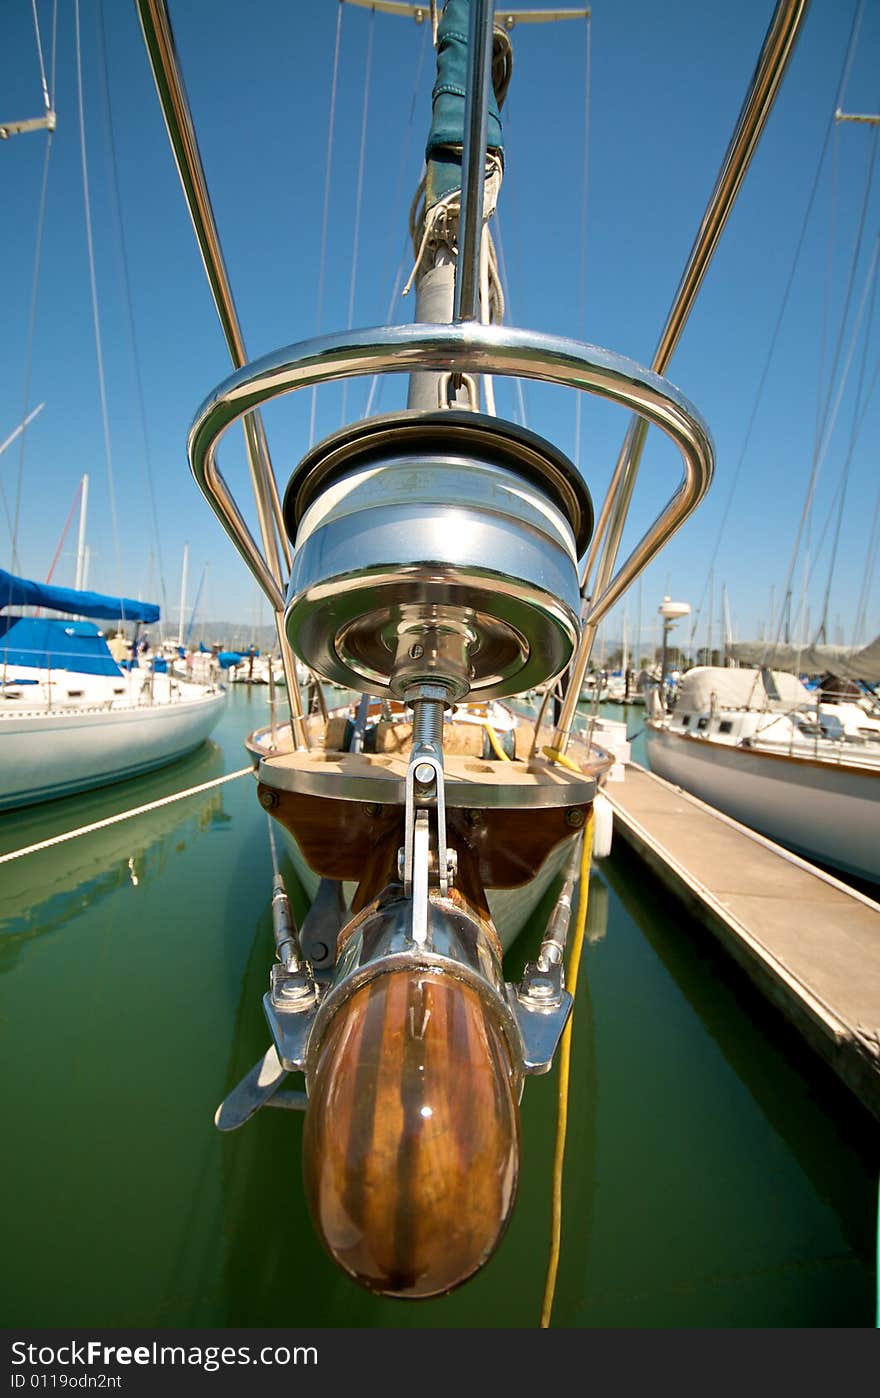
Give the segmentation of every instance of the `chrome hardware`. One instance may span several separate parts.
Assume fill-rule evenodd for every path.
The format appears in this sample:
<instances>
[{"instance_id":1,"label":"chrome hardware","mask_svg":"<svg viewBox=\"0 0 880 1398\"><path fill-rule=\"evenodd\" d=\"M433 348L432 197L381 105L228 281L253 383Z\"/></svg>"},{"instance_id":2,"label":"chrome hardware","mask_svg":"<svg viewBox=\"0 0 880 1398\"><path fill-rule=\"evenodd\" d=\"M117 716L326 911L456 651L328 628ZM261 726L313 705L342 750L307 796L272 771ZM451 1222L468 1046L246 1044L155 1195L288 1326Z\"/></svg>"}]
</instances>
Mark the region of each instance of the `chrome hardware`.
<instances>
[{"instance_id":1,"label":"chrome hardware","mask_svg":"<svg viewBox=\"0 0 880 1398\"><path fill-rule=\"evenodd\" d=\"M577 637L577 554L590 535L592 508L586 487L570 462L549 443L519 427L471 411L450 410L438 412L409 411L356 423L315 446L296 469L285 494L285 520L296 547L286 610L286 629L292 648L325 678L378 695L399 697L416 682L446 683L460 699L472 690L489 699L540 683L567 662Z\"/></svg>"},{"instance_id":2,"label":"chrome hardware","mask_svg":"<svg viewBox=\"0 0 880 1398\"><path fill-rule=\"evenodd\" d=\"M521 1035L523 1048L522 1059L524 1073L531 1075L540 1075L549 1071L573 1004L572 996L563 988L563 972L561 963L555 962L544 971L537 963L527 964L519 987L507 986L508 999Z\"/></svg>"},{"instance_id":3,"label":"chrome hardware","mask_svg":"<svg viewBox=\"0 0 880 1398\"><path fill-rule=\"evenodd\" d=\"M216 464L218 441L231 424L272 398L316 384L366 374L449 370L535 378L609 398L657 426L674 442L682 457L684 473L681 483L645 536L591 605L591 620L596 624L696 507L710 484L714 457L709 431L689 401L668 381L628 359L599 348L558 337L500 326L471 324L391 326L318 338L271 354L226 379L202 406L189 433L188 454L194 477L250 570L265 589L269 570ZM577 631L578 601L571 610L568 655ZM525 664L515 679L521 688L529 687ZM267 595L275 596L270 580Z\"/></svg>"},{"instance_id":4,"label":"chrome hardware","mask_svg":"<svg viewBox=\"0 0 880 1398\"><path fill-rule=\"evenodd\" d=\"M426 946L428 937L428 911L431 862L429 812L424 803L430 801L436 814L436 854L434 872L441 895L447 896L457 865L457 856L447 848L445 794L442 741L444 709L452 703L455 690L452 685L437 683L421 683L406 690L405 699L413 708L413 734L405 782L405 810L404 845L398 856L398 865L406 896L412 900L412 938L416 946ZM416 664L421 663L421 656L416 656ZM417 801L423 803L417 810Z\"/></svg>"},{"instance_id":5,"label":"chrome hardware","mask_svg":"<svg viewBox=\"0 0 880 1398\"><path fill-rule=\"evenodd\" d=\"M263 1107L269 1107L304 1111L308 1100L304 1091L283 1090L283 1084L289 1075L288 1070L280 1065L275 1047L271 1045L263 1056L226 1097L215 1113L214 1122L218 1130L228 1132L238 1129Z\"/></svg>"},{"instance_id":6,"label":"chrome hardware","mask_svg":"<svg viewBox=\"0 0 880 1398\"><path fill-rule=\"evenodd\" d=\"M319 1004L319 988L308 970L292 972L277 964L271 969L270 990L263 998L264 1011L280 1064L287 1071L302 1070L309 1035Z\"/></svg>"},{"instance_id":7,"label":"chrome hardware","mask_svg":"<svg viewBox=\"0 0 880 1398\"><path fill-rule=\"evenodd\" d=\"M438 407L445 410L461 405L457 397L458 391L464 388L468 396L468 411L479 412L479 392L476 379L472 375L448 371L438 376L437 382L438 394Z\"/></svg>"}]
</instances>

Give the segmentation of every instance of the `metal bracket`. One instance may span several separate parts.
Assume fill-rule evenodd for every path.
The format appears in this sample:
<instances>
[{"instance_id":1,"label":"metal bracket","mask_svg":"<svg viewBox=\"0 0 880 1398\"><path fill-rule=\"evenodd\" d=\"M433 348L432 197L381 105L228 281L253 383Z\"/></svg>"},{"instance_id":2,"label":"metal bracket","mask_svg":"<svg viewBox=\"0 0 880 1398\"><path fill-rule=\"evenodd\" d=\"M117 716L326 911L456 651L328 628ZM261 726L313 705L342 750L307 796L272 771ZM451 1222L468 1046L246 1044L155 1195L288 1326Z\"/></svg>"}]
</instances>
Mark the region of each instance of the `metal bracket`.
<instances>
[{"instance_id":1,"label":"metal bracket","mask_svg":"<svg viewBox=\"0 0 880 1398\"><path fill-rule=\"evenodd\" d=\"M306 1094L301 1091L282 1090L282 1086L290 1073L280 1065L275 1047L271 1045L264 1055L226 1097L215 1112L214 1123L218 1130L228 1132L238 1129L262 1108L267 1106L304 1111L307 1101Z\"/></svg>"},{"instance_id":2,"label":"metal bracket","mask_svg":"<svg viewBox=\"0 0 880 1398\"><path fill-rule=\"evenodd\" d=\"M405 821L404 844L398 855L399 870L405 896L412 899L412 939L417 946L424 947L428 944L428 920L429 890L432 873L442 896L447 896L457 868L457 854L447 846L445 794L442 749L438 754L434 744L418 742L413 745L405 780ZM427 806L417 807L417 800L425 801L432 800L436 816L436 861L432 861L430 843L430 815Z\"/></svg>"},{"instance_id":3,"label":"metal bracket","mask_svg":"<svg viewBox=\"0 0 880 1398\"><path fill-rule=\"evenodd\" d=\"M450 371L438 375L438 405L441 409L445 409L458 406L455 396L459 387L464 387L468 395L468 408L475 413L479 411L479 393L476 380L471 374Z\"/></svg>"},{"instance_id":4,"label":"metal bracket","mask_svg":"<svg viewBox=\"0 0 880 1398\"><path fill-rule=\"evenodd\" d=\"M336 961L336 948L339 932L349 918L342 883L336 880L322 878L300 930L299 937L303 957L310 967L314 978L319 981L329 979Z\"/></svg>"},{"instance_id":5,"label":"metal bracket","mask_svg":"<svg viewBox=\"0 0 880 1398\"><path fill-rule=\"evenodd\" d=\"M544 972L534 963L529 963L525 968L520 986L506 985L507 998L516 1020L523 1042L523 1069L526 1074L539 1075L547 1073L550 1069L573 1005L572 996L563 988L563 972L560 964L553 964Z\"/></svg>"},{"instance_id":6,"label":"metal bracket","mask_svg":"<svg viewBox=\"0 0 880 1398\"><path fill-rule=\"evenodd\" d=\"M277 963L272 967L269 992L263 997L263 1007L280 1064L287 1071L301 1071L304 1065L307 1043L318 1005L320 991L308 970L291 971Z\"/></svg>"}]
</instances>

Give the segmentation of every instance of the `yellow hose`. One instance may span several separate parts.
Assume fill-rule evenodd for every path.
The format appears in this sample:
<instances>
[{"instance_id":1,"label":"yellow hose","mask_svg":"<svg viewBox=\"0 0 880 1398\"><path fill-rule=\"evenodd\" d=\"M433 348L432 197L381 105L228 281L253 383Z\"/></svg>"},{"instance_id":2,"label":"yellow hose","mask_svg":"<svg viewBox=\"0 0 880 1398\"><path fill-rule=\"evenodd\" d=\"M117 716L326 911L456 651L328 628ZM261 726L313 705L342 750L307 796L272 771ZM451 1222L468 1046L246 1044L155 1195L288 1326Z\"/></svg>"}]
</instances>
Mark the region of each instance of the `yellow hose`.
<instances>
[{"instance_id":1,"label":"yellow hose","mask_svg":"<svg viewBox=\"0 0 880 1398\"><path fill-rule=\"evenodd\" d=\"M496 756L500 760L507 761L511 760L504 750L499 741L498 736L493 726L487 720L483 725L488 735L490 744Z\"/></svg>"},{"instance_id":2,"label":"yellow hose","mask_svg":"<svg viewBox=\"0 0 880 1398\"><path fill-rule=\"evenodd\" d=\"M555 1292L561 1245L563 1171L567 1128L572 1026L574 1011L573 1007L561 1039L559 1062L557 1122L553 1174L550 1256L548 1262L540 1323L541 1328L549 1327ZM589 897L589 878L592 849L594 821L592 809L582 837L578 903L574 929L571 937L566 978L566 988L575 999L579 968L585 935ZM551 756L551 750L544 748L545 753ZM567 759L561 758L564 765L568 763Z\"/></svg>"},{"instance_id":3,"label":"yellow hose","mask_svg":"<svg viewBox=\"0 0 880 1398\"><path fill-rule=\"evenodd\" d=\"M542 750L545 756L555 763L561 765L567 769L577 773L582 774L584 769L575 761L555 748L546 745Z\"/></svg>"}]
</instances>

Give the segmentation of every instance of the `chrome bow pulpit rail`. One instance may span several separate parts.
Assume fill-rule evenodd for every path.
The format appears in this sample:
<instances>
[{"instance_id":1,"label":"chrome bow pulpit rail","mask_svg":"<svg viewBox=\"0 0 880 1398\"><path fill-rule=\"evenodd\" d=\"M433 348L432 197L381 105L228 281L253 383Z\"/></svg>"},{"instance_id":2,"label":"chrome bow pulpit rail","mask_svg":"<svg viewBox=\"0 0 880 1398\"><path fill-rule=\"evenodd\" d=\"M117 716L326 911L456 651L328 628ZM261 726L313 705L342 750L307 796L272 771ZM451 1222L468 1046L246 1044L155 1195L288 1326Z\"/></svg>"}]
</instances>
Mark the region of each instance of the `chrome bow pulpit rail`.
<instances>
[{"instance_id":1,"label":"chrome bow pulpit rail","mask_svg":"<svg viewBox=\"0 0 880 1398\"><path fill-rule=\"evenodd\" d=\"M667 380L627 358L595 346L537 332L472 324L388 326L315 338L269 354L226 378L198 410L188 437L188 454L193 475L248 567L277 611L285 604L272 571L250 531L217 464L217 447L226 428L267 402L296 390L346 378L383 373L409 373L416 369L493 374L532 378L579 390L613 401L660 428L680 450L684 469L682 480L662 511L591 606L585 620L595 625L700 503L711 481L715 454L708 429L694 406Z\"/></svg>"}]
</instances>

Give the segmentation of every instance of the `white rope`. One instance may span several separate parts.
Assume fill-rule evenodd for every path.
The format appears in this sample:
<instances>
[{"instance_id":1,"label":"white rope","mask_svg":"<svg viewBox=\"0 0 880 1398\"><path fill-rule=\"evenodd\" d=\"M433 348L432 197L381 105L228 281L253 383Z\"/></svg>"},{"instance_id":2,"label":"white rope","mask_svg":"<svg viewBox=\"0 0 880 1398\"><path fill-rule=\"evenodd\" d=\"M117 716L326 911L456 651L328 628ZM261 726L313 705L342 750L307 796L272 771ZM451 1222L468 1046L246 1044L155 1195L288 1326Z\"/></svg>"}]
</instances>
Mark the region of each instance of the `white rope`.
<instances>
[{"instance_id":1,"label":"white rope","mask_svg":"<svg viewBox=\"0 0 880 1398\"><path fill-rule=\"evenodd\" d=\"M66 842L163 807L253 773L253 767L249 766L237 771L147 804L40 842L0 856L0 865Z\"/></svg>"},{"instance_id":2,"label":"white rope","mask_svg":"<svg viewBox=\"0 0 880 1398\"><path fill-rule=\"evenodd\" d=\"M334 55L332 72L326 160L326 166L317 298L316 327L316 334L320 334L322 318L329 216L329 203L334 129L343 6L340 2L338 6ZM317 385L312 390L311 397L309 443L310 447L314 444L316 419Z\"/></svg>"},{"instance_id":3,"label":"white rope","mask_svg":"<svg viewBox=\"0 0 880 1398\"><path fill-rule=\"evenodd\" d=\"M375 10L371 10L365 66L361 132L355 203L355 211L347 323L347 328L352 329L354 316L363 192L368 115L375 23ZM343 383L340 425L345 425L348 386L347 378Z\"/></svg>"},{"instance_id":4,"label":"white rope","mask_svg":"<svg viewBox=\"0 0 880 1398\"><path fill-rule=\"evenodd\" d=\"M120 597L124 594L122 563L115 495L113 466L97 292L86 149L82 73L79 0L75 0L75 20L78 104L85 218L92 306L103 430L108 479L108 491L117 565Z\"/></svg>"}]
</instances>

